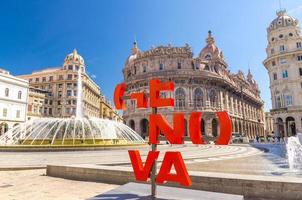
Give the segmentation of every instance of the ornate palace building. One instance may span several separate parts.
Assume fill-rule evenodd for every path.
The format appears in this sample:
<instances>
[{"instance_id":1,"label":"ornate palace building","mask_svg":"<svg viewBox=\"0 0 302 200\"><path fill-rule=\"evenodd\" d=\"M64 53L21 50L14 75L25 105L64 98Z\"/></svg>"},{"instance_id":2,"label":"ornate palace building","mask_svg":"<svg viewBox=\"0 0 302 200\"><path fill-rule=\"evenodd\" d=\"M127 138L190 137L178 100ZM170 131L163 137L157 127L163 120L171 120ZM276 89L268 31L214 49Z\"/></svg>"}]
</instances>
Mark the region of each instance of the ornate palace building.
<instances>
[{"instance_id":1,"label":"ornate palace building","mask_svg":"<svg viewBox=\"0 0 302 200\"><path fill-rule=\"evenodd\" d=\"M118 114L101 94L99 86L92 80L86 72L86 68L83 57L75 50L65 57L63 67L50 68L34 72L32 74L19 76L19 78L28 80L31 88L30 93L29 112L31 116L28 117L68 117L75 116L76 112L77 98L77 89L78 71L81 70L83 90L82 98L83 104L83 115L87 117L99 117L120 120L120 116ZM101 112L102 104L106 104L109 111Z\"/></svg>"},{"instance_id":2,"label":"ornate palace building","mask_svg":"<svg viewBox=\"0 0 302 200\"><path fill-rule=\"evenodd\" d=\"M268 44L266 49L267 57L263 63L269 73L272 104L271 114L274 121L274 132L276 136L285 137L294 135L298 132L302 132L302 122L301 124L302 116L302 83L301 79L302 75L302 38L300 32L299 21L286 14L285 10L282 10L277 13L277 18L273 20L267 29L267 36Z\"/></svg>"},{"instance_id":3,"label":"ornate palace building","mask_svg":"<svg viewBox=\"0 0 302 200\"><path fill-rule=\"evenodd\" d=\"M143 91L148 94L148 83L150 79L159 79L162 81L171 81L175 82L175 89L174 93L175 103L175 108L160 108L158 112L164 115L171 124L174 111L180 111L185 113L185 133L188 134L188 128L189 114L193 111L202 111L202 121L201 125L203 133L208 137L215 137L219 132L219 123L215 115L215 111L228 111L231 117L233 125L233 132L238 132L250 139L257 135L264 135L264 119L263 102L260 98L260 92L257 84L249 70L247 77L240 71L236 74L229 73L228 66L224 59L222 52L217 47L210 31L206 41L206 45L201 51L197 57L193 57L191 49L187 43L184 47L160 46L156 47L144 52L140 50L135 41L131 54L126 61L123 71L124 77L124 81L127 85L127 93ZM147 136L148 132L148 119L151 109L136 109L135 100L126 100L127 109L123 116L126 123L143 136ZM162 96L166 96L169 94L163 93Z\"/></svg>"}]
</instances>

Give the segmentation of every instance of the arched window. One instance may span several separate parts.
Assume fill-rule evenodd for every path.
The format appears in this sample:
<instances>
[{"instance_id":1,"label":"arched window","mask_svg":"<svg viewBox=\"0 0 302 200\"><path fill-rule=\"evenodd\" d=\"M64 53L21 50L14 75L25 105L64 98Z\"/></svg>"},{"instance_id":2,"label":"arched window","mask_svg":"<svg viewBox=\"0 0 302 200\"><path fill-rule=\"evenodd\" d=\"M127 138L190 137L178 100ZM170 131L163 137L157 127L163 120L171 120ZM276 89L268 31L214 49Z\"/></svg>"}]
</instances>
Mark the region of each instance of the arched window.
<instances>
[{"instance_id":1,"label":"arched window","mask_svg":"<svg viewBox=\"0 0 302 200\"><path fill-rule=\"evenodd\" d=\"M163 70L164 69L164 65L165 64L161 63L159 65L159 70Z\"/></svg>"},{"instance_id":2,"label":"arched window","mask_svg":"<svg viewBox=\"0 0 302 200\"><path fill-rule=\"evenodd\" d=\"M185 92L183 88L177 88L175 92L176 106L178 108L184 108L185 106Z\"/></svg>"},{"instance_id":3,"label":"arched window","mask_svg":"<svg viewBox=\"0 0 302 200\"><path fill-rule=\"evenodd\" d=\"M211 55L209 54L208 53L205 57L206 60L210 60L211 59Z\"/></svg>"},{"instance_id":4,"label":"arched window","mask_svg":"<svg viewBox=\"0 0 302 200\"><path fill-rule=\"evenodd\" d=\"M203 93L201 89L202 88L196 88L194 92L194 107L202 107L203 105Z\"/></svg>"},{"instance_id":5,"label":"arched window","mask_svg":"<svg viewBox=\"0 0 302 200\"><path fill-rule=\"evenodd\" d=\"M22 92L20 90L18 93L18 99L21 99L22 97Z\"/></svg>"},{"instance_id":6,"label":"arched window","mask_svg":"<svg viewBox=\"0 0 302 200\"><path fill-rule=\"evenodd\" d=\"M205 70L209 71L210 69L208 65L206 64L204 68L204 70Z\"/></svg>"},{"instance_id":7,"label":"arched window","mask_svg":"<svg viewBox=\"0 0 302 200\"><path fill-rule=\"evenodd\" d=\"M210 90L209 95L210 105L213 107L217 106L216 105L216 91L214 90Z\"/></svg>"},{"instance_id":8,"label":"arched window","mask_svg":"<svg viewBox=\"0 0 302 200\"><path fill-rule=\"evenodd\" d=\"M9 89L7 87L5 90L5 96L8 97L9 95Z\"/></svg>"}]
</instances>

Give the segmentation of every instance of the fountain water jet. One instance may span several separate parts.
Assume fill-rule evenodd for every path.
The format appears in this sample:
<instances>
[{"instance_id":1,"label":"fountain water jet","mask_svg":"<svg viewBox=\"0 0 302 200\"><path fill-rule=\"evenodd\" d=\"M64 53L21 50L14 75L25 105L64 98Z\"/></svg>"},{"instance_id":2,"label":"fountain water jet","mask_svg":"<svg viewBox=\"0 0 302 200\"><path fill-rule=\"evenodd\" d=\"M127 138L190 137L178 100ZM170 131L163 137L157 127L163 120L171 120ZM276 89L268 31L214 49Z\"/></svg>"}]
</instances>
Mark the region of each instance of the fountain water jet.
<instances>
[{"instance_id":1,"label":"fountain water jet","mask_svg":"<svg viewBox=\"0 0 302 200\"><path fill-rule=\"evenodd\" d=\"M286 146L288 162L289 166L291 170L301 170L302 168L302 134L300 133L299 132L296 136L292 136L287 139Z\"/></svg>"}]
</instances>

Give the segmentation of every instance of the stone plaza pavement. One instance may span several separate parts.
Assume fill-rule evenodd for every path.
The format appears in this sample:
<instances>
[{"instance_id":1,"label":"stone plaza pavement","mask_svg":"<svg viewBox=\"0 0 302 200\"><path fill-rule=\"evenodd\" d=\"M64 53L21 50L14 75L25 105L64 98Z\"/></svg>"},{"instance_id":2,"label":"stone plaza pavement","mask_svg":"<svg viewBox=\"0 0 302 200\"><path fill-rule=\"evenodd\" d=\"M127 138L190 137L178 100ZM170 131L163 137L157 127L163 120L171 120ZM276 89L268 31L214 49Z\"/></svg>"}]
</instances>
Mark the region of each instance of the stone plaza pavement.
<instances>
[{"instance_id":1,"label":"stone plaza pavement","mask_svg":"<svg viewBox=\"0 0 302 200\"><path fill-rule=\"evenodd\" d=\"M130 149L139 149L143 159L143 161L151 148L148 146L132 147L120 149L121 148L112 148L107 150L85 151L43 152L0 152L0 170L7 170L25 168L44 168L48 165L59 165L82 164L118 165L125 165L130 164L130 161L127 150ZM210 145L198 145L186 144L184 145L177 145L173 146L167 145L160 145L158 148L160 151L159 161L163 158L165 151L180 151L186 163L187 164L192 163L231 159L246 157L263 154L263 152L248 145L230 145L226 146Z\"/></svg>"},{"instance_id":2,"label":"stone plaza pavement","mask_svg":"<svg viewBox=\"0 0 302 200\"><path fill-rule=\"evenodd\" d=\"M0 199L3 200L81 200L91 198L111 190L117 187L117 185L112 185L92 182L74 181L60 178L56 178L45 176L45 170L41 169L36 170L8 171L0 171Z\"/></svg>"}]
</instances>

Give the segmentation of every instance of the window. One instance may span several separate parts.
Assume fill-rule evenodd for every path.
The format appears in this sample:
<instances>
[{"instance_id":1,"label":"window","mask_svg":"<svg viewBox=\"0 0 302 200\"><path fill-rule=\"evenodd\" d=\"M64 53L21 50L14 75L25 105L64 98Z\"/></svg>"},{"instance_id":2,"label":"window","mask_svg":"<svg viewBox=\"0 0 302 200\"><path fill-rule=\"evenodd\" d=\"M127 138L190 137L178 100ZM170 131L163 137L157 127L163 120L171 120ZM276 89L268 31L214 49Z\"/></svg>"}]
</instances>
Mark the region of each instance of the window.
<instances>
[{"instance_id":1,"label":"window","mask_svg":"<svg viewBox=\"0 0 302 200\"><path fill-rule=\"evenodd\" d=\"M3 117L7 117L7 108L4 108L3 111Z\"/></svg>"},{"instance_id":2,"label":"window","mask_svg":"<svg viewBox=\"0 0 302 200\"><path fill-rule=\"evenodd\" d=\"M68 68L68 70L73 70L73 66L71 65L69 65Z\"/></svg>"},{"instance_id":3,"label":"window","mask_svg":"<svg viewBox=\"0 0 302 200\"><path fill-rule=\"evenodd\" d=\"M58 98L61 98L62 96L62 91L58 91Z\"/></svg>"},{"instance_id":4,"label":"window","mask_svg":"<svg viewBox=\"0 0 302 200\"><path fill-rule=\"evenodd\" d=\"M184 108L185 106L185 92L183 88L177 88L175 92L175 98L176 102L175 106L178 108Z\"/></svg>"},{"instance_id":5,"label":"window","mask_svg":"<svg viewBox=\"0 0 302 200\"><path fill-rule=\"evenodd\" d=\"M53 103L53 101L51 100L49 100L49 104L52 105Z\"/></svg>"},{"instance_id":6,"label":"window","mask_svg":"<svg viewBox=\"0 0 302 200\"><path fill-rule=\"evenodd\" d=\"M53 81L53 76L50 76L49 79L49 81Z\"/></svg>"},{"instance_id":7,"label":"window","mask_svg":"<svg viewBox=\"0 0 302 200\"><path fill-rule=\"evenodd\" d=\"M275 99L276 103L275 104L276 108L281 108L281 100L280 96L276 96Z\"/></svg>"},{"instance_id":8,"label":"window","mask_svg":"<svg viewBox=\"0 0 302 200\"><path fill-rule=\"evenodd\" d=\"M277 80L277 73L274 73L273 75L273 79L276 80Z\"/></svg>"},{"instance_id":9,"label":"window","mask_svg":"<svg viewBox=\"0 0 302 200\"><path fill-rule=\"evenodd\" d=\"M67 88L71 89L70 88L72 87L72 83L67 83Z\"/></svg>"},{"instance_id":10,"label":"window","mask_svg":"<svg viewBox=\"0 0 302 200\"><path fill-rule=\"evenodd\" d=\"M283 70L282 73L282 77L284 78L288 78L288 71L287 70Z\"/></svg>"},{"instance_id":11,"label":"window","mask_svg":"<svg viewBox=\"0 0 302 200\"><path fill-rule=\"evenodd\" d=\"M9 95L9 89L7 87L5 90L5 97L8 97Z\"/></svg>"},{"instance_id":12,"label":"window","mask_svg":"<svg viewBox=\"0 0 302 200\"><path fill-rule=\"evenodd\" d=\"M302 76L302 68L299 68L299 75Z\"/></svg>"},{"instance_id":13,"label":"window","mask_svg":"<svg viewBox=\"0 0 302 200\"><path fill-rule=\"evenodd\" d=\"M58 101L58 105L61 105L61 101Z\"/></svg>"},{"instance_id":14,"label":"window","mask_svg":"<svg viewBox=\"0 0 302 200\"><path fill-rule=\"evenodd\" d=\"M32 79L29 79L29 83L33 82L32 81Z\"/></svg>"},{"instance_id":15,"label":"window","mask_svg":"<svg viewBox=\"0 0 302 200\"><path fill-rule=\"evenodd\" d=\"M72 80L72 76L73 78L72 74L68 74L67 78L68 80Z\"/></svg>"},{"instance_id":16,"label":"window","mask_svg":"<svg viewBox=\"0 0 302 200\"><path fill-rule=\"evenodd\" d=\"M46 77L43 77L42 80L42 82L46 82Z\"/></svg>"},{"instance_id":17,"label":"window","mask_svg":"<svg viewBox=\"0 0 302 200\"><path fill-rule=\"evenodd\" d=\"M285 105L287 106L291 106L292 104L292 96L290 95L285 95Z\"/></svg>"},{"instance_id":18,"label":"window","mask_svg":"<svg viewBox=\"0 0 302 200\"><path fill-rule=\"evenodd\" d=\"M58 84L58 88L61 88L59 89L63 88L63 84Z\"/></svg>"},{"instance_id":19,"label":"window","mask_svg":"<svg viewBox=\"0 0 302 200\"><path fill-rule=\"evenodd\" d=\"M147 72L146 71L146 66L143 66L143 73Z\"/></svg>"},{"instance_id":20,"label":"window","mask_svg":"<svg viewBox=\"0 0 302 200\"><path fill-rule=\"evenodd\" d=\"M284 52L285 51L285 47L286 46L282 45L279 47L280 51L280 52Z\"/></svg>"},{"instance_id":21,"label":"window","mask_svg":"<svg viewBox=\"0 0 302 200\"><path fill-rule=\"evenodd\" d=\"M283 34L281 34L280 33L279 38L283 38Z\"/></svg>"},{"instance_id":22,"label":"window","mask_svg":"<svg viewBox=\"0 0 302 200\"><path fill-rule=\"evenodd\" d=\"M162 63L160 63L159 68L159 70L163 70L164 68L164 64Z\"/></svg>"},{"instance_id":23,"label":"window","mask_svg":"<svg viewBox=\"0 0 302 200\"><path fill-rule=\"evenodd\" d=\"M74 93L74 96L77 96L77 91L75 89L73 93Z\"/></svg>"},{"instance_id":24,"label":"window","mask_svg":"<svg viewBox=\"0 0 302 200\"><path fill-rule=\"evenodd\" d=\"M280 64L285 64L287 62L285 58L280 58Z\"/></svg>"},{"instance_id":25,"label":"window","mask_svg":"<svg viewBox=\"0 0 302 200\"><path fill-rule=\"evenodd\" d=\"M79 66L75 66L77 72L79 70Z\"/></svg>"},{"instance_id":26,"label":"window","mask_svg":"<svg viewBox=\"0 0 302 200\"><path fill-rule=\"evenodd\" d=\"M272 66L275 66L276 64L276 62L274 61L272 61Z\"/></svg>"},{"instance_id":27,"label":"window","mask_svg":"<svg viewBox=\"0 0 302 200\"><path fill-rule=\"evenodd\" d=\"M22 92L20 90L18 93L18 99L21 99L22 97Z\"/></svg>"},{"instance_id":28,"label":"window","mask_svg":"<svg viewBox=\"0 0 302 200\"><path fill-rule=\"evenodd\" d=\"M271 41L274 41L276 39L273 37L272 36Z\"/></svg>"},{"instance_id":29,"label":"window","mask_svg":"<svg viewBox=\"0 0 302 200\"><path fill-rule=\"evenodd\" d=\"M177 65L177 69L181 69L181 62L178 62Z\"/></svg>"},{"instance_id":30,"label":"window","mask_svg":"<svg viewBox=\"0 0 302 200\"><path fill-rule=\"evenodd\" d=\"M196 90L195 88L194 95L194 107L199 107L203 106L203 93L201 89L202 88L197 88Z\"/></svg>"},{"instance_id":31,"label":"window","mask_svg":"<svg viewBox=\"0 0 302 200\"><path fill-rule=\"evenodd\" d=\"M39 78L35 78L37 79L34 81L39 82Z\"/></svg>"},{"instance_id":32,"label":"window","mask_svg":"<svg viewBox=\"0 0 302 200\"><path fill-rule=\"evenodd\" d=\"M68 97L72 96L72 91L71 90L67 90L67 95Z\"/></svg>"},{"instance_id":33,"label":"window","mask_svg":"<svg viewBox=\"0 0 302 200\"><path fill-rule=\"evenodd\" d=\"M293 33L289 33L289 36L292 37L293 35Z\"/></svg>"},{"instance_id":34,"label":"window","mask_svg":"<svg viewBox=\"0 0 302 200\"><path fill-rule=\"evenodd\" d=\"M300 56L297 56L297 60L300 61L302 61L302 55L298 55Z\"/></svg>"},{"instance_id":35,"label":"window","mask_svg":"<svg viewBox=\"0 0 302 200\"><path fill-rule=\"evenodd\" d=\"M59 75L59 80L63 80L64 79L63 75Z\"/></svg>"},{"instance_id":36,"label":"window","mask_svg":"<svg viewBox=\"0 0 302 200\"><path fill-rule=\"evenodd\" d=\"M20 110L17 110L16 113L16 118L20 118L20 112L21 114Z\"/></svg>"},{"instance_id":37,"label":"window","mask_svg":"<svg viewBox=\"0 0 302 200\"><path fill-rule=\"evenodd\" d=\"M302 88L302 81L300 84L301 90Z\"/></svg>"},{"instance_id":38,"label":"window","mask_svg":"<svg viewBox=\"0 0 302 200\"><path fill-rule=\"evenodd\" d=\"M301 48L302 47L301 42L297 42L296 45L297 48Z\"/></svg>"},{"instance_id":39,"label":"window","mask_svg":"<svg viewBox=\"0 0 302 200\"><path fill-rule=\"evenodd\" d=\"M271 54L274 54L275 52L273 48L271 50Z\"/></svg>"},{"instance_id":40,"label":"window","mask_svg":"<svg viewBox=\"0 0 302 200\"><path fill-rule=\"evenodd\" d=\"M211 55L209 54L208 53L205 57L206 60L211 60Z\"/></svg>"},{"instance_id":41,"label":"window","mask_svg":"<svg viewBox=\"0 0 302 200\"><path fill-rule=\"evenodd\" d=\"M49 108L49 115L52 115L52 108Z\"/></svg>"}]
</instances>

